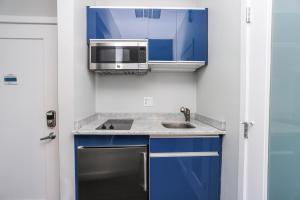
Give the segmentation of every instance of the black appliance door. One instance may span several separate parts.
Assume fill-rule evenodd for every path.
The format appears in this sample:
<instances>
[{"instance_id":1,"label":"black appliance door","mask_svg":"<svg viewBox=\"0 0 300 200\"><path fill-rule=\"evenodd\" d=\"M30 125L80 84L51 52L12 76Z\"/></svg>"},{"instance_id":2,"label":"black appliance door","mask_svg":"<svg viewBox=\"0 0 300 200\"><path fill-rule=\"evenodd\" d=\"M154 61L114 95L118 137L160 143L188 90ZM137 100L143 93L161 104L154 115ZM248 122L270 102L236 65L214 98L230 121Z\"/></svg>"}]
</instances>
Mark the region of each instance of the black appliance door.
<instances>
[{"instance_id":1,"label":"black appliance door","mask_svg":"<svg viewBox=\"0 0 300 200\"><path fill-rule=\"evenodd\" d=\"M108 148L104 147L98 148L80 148L78 151L78 157L77 170L78 176L78 194L79 200L148 200L147 181L147 146L143 147L118 147Z\"/></svg>"}]
</instances>

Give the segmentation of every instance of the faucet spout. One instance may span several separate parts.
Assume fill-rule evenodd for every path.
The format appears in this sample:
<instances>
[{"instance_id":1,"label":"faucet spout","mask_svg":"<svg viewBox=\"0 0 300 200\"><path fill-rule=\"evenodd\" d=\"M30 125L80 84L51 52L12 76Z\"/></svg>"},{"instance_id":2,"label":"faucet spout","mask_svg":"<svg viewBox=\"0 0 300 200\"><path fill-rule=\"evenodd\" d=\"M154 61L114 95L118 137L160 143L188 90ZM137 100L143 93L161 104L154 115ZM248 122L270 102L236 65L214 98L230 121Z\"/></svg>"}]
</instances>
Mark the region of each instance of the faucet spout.
<instances>
[{"instance_id":1,"label":"faucet spout","mask_svg":"<svg viewBox=\"0 0 300 200\"><path fill-rule=\"evenodd\" d=\"M181 107L180 112L182 112L184 114L185 120L186 122L190 122L190 109L189 109L185 107Z\"/></svg>"}]
</instances>

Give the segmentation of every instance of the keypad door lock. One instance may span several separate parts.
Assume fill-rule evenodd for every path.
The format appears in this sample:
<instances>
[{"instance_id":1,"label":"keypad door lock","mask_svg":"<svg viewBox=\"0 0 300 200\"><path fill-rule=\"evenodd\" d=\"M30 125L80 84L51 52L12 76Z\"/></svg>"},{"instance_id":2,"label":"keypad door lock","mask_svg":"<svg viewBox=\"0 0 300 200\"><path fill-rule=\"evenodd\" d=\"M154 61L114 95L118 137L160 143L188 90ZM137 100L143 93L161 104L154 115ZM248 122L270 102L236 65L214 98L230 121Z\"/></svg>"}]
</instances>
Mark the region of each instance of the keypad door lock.
<instances>
[{"instance_id":1,"label":"keypad door lock","mask_svg":"<svg viewBox=\"0 0 300 200\"><path fill-rule=\"evenodd\" d=\"M56 124L56 112L53 110L49 110L51 111L46 112L46 116L47 126L50 128L55 128Z\"/></svg>"}]
</instances>

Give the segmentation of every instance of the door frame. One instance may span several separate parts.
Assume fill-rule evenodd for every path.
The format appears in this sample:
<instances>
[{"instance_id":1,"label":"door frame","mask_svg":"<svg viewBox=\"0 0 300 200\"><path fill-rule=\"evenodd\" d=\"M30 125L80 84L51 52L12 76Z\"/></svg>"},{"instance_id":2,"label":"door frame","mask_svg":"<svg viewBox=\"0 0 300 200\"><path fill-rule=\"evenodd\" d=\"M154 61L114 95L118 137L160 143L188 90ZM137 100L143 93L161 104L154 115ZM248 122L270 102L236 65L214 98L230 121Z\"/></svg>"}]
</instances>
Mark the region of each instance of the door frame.
<instances>
[{"instance_id":1,"label":"door frame","mask_svg":"<svg viewBox=\"0 0 300 200\"><path fill-rule=\"evenodd\" d=\"M59 117L58 106L58 90L57 85L55 91L51 85L52 76L50 81L47 77L47 73L52 73L56 74L56 80L58 80L57 48L57 24L52 20L49 21L48 17L42 18L45 20L40 20L41 18L37 17L36 19L33 17L22 19L22 17L6 16L7 17L0 16L0 26L6 26L5 33L0 33L0 38L14 39L35 40L43 40L45 45L47 45L47 50L43 51L44 55L48 54L47 52L56 50L56 53L53 53L53 57L55 55L56 59L54 61L52 57L45 56L45 63L44 76L49 80L45 80L44 89L44 95L43 99L44 109L44 114L49 110L56 110L57 116L56 122L58 122ZM54 129L49 129L45 130L44 136L47 136L49 132L55 132L56 136L56 139L46 144L46 152L48 157L53 159L57 159L57 166L54 170L54 167L49 170L49 163L51 163L51 159L46 161L46 181L54 181L56 185L49 185L48 182L46 183L46 187L55 186L46 192L47 199L55 199L60 196L60 190L59 167L59 128L58 123ZM54 99L56 99L54 103L52 99L47 101L49 95L55 95ZM54 172L57 177L52 176ZM56 44L52 41L56 39ZM52 148L56 148L54 153ZM56 65L56 69L52 67ZM45 124L46 122L46 115L45 117ZM46 94L46 90L48 94Z\"/></svg>"},{"instance_id":2,"label":"door frame","mask_svg":"<svg viewBox=\"0 0 300 200\"><path fill-rule=\"evenodd\" d=\"M272 22L272 0L267 0L263 1L257 0L242 0L241 5L241 70L240 79L241 83L240 96L240 120L241 124L239 138L239 146L238 195L238 199L245 200L268 200L268 162L269 128L270 81L271 63L271 44ZM242 122L254 122L254 126L248 130L249 136L247 140L244 136L244 126ZM250 22L245 21L249 15Z\"/></svg>"}]
</instances>

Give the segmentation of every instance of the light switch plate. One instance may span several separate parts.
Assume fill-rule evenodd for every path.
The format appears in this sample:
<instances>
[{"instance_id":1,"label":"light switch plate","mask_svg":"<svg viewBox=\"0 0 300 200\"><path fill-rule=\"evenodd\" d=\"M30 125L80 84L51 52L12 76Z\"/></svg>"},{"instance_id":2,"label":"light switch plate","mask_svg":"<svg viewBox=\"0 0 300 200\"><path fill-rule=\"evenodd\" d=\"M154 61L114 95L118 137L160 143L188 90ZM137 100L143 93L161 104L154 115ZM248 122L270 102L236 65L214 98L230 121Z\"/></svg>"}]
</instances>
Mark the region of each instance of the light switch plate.
<instances>
[{"instance_id":1,"label":"light switch plate","mask_svg":"<svg viewBox=\"0 0 300 200\"><path fill-rule=\"evenodd\" d=\"M144 107L152 107L153 105L153 97L144 97Z\"/></svg>"}]
</instances>

